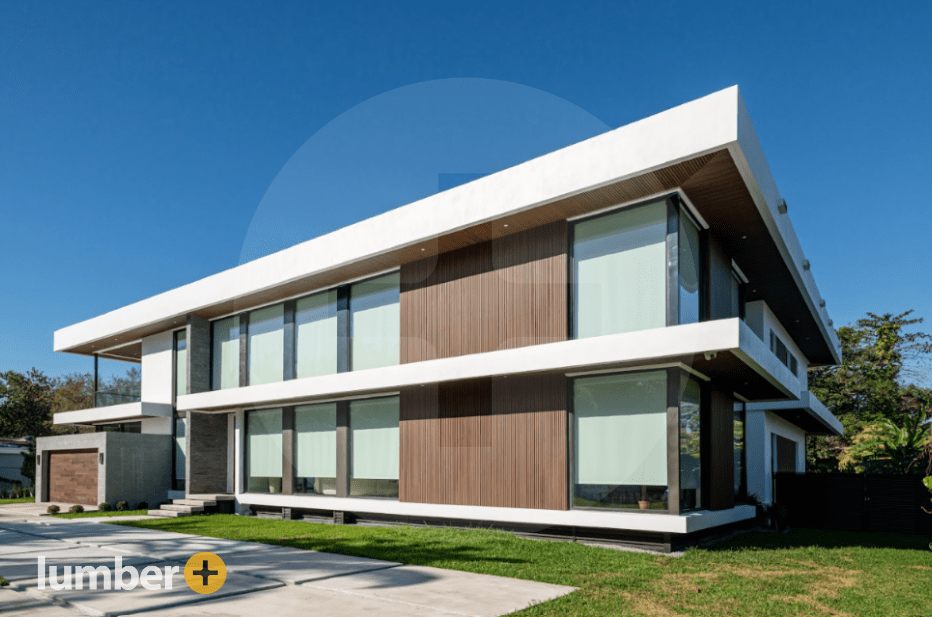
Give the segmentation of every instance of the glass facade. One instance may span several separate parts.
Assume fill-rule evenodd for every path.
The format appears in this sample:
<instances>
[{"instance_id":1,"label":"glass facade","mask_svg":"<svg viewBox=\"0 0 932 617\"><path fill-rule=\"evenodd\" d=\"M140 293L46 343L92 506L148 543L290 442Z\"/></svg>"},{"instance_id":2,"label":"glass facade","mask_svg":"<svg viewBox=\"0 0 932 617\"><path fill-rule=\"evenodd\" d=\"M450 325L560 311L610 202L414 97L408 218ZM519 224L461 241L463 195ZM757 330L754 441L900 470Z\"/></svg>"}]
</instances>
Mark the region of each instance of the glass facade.
<instances>
[{"instance_id":1,"label":"glass facade","mask_svg":"<svg viewBox=\"0 0 932 617\"><path fill-rule=\"evenodd\" d=\"M239 325L239 316L234 316L213 322L212 327L212 386L214 390L239 387L240 342Z\"/></svg>"},{"instance_id":2,"label":"glass facade","mask_svg":"<svg viewBox=\"0 0 932 617\"><path fill-rule=\"evenodd\" d=\"M278 304L249 312L248 329L248 381L250 385L257 385L282 381L284 377L284 304Z\"/></svg>"},{"instance_id":3,"label":"glass facade","mask_svg":"<svg viewBox=\"0 0 932 617\"><path fill-rule=\"evenodd\" d=\"M307 493L323 495L336 495L337 432L336 425L337 407L335 403L295 407L294 438L295 480L294 490L296 494Z\"/></svg>"},{"instance_id":4,"label":"glass facade","mask_svg":"<svg viewBox=\"0 0 932 617\"><path fill-rule=\"evenodd\" d=\"M700 319L700 238L698 228L682 210L679 217L678 249L679 291L679 324L698 323Z\"/></svg>"},{"instance_id":5,"label":"glass facade","mask_svg":"<svg viewBox=\"0 0 932 617\"><path fill-rule=\"evenodd\" d=\"M574 381L574 506L581 507L667 509L667 371L654 371L579 378Z\"/></svg>"},{"instance_id":6,"label":"glass facade","mask_svg":"<svg viewBox=\"0 0 932 617\"><path fill-rule=\"evenodd\" d=\"M399 364L400 354L399 340L400 334L400 276L398 272L353 284L350 291L350 334L351 340L350 365L352 370L358 370L395 365Z\"/></svg>"},{"instance_id":7,"label":"glass facade","mask_svg":"<svg viewBox=\"0 0 932 617\"><path fill-rule=\"evenodd\" d=\"M350 405L350 496L398 497L399 464L399 397L390 397L354 401Z\"/></svg>"},{"instance_id":8,"label":"glass facade","mask_svg":"<svg viewBox=\"0 0 932 617\"><path fill-rule=\"evenodd\" d=\"M297 301L295 313L296 341L296 377L300 378L338 373L338 329L337 306L337 290L333 289Z\"/></svg>"},{"instance_id":9,"label":"glass facade","mask_svg":"<svg viewBox=\"0 0 932 617\"><path fill-rule=\"evenodd\" d=\"M186 331L182 330L174 333L175 363L175 390L176 396L182 396L187 394L187 340Z\"/></svg>"},{"instance_id":10,"label":"glass facade","mask_svg":"<svg viewBox=\"0 0 932 617\"><path fill-rule=\"evenodd\" d=\"M283 460L282 449L282 408L257 411L251 411L247 413L246 462L247 492L281 493Z\"/></svg>"},{"instance_id":11,"label":"glass facade","mask_svg":"<svg viewBox=\"0 0 932 617\"><path fill-rule=\"evenodd\" d=\"M680 511L695 509L702 506L701 471L701 445L700 441L701 419L700 411L701 397L701 389L698 381L685 375L681 377L680 388L679 423L680 485Z\"/></svg>"},{"instance_id":12,"label":"glass facade","mask_svg":"<svg viewBox=\"0 0 932 617\"><path fill-rule=\"evenodd\" d=\"M666 255L667 199L656 202L629 208L576 223L573 229L574 306L573 337L582 338L666 326L666 294L667 266Z\"/></svg>"},{"instance_id":13,"label":"glass facade","mask_svg":"<svg viewBox=\"0 0 932 617\"><path fill-rule=\"evenodd\" d=\"M745 424L745 410L734 411L734 443L733 447L734 465L734 496L739 500L746 498L746 493Z\"/></svg>"},{"instance_id":14,"label":"glass facade","mask_svg":"<svg viewBox=\"0 0 932 617\"><path fill-rule=\"evenodd\" d=\"M184 481L186 476L186 444L187 418L175 418L174 421L175 427L174 438L175 481Z\"/></svg>"}]
</instances>

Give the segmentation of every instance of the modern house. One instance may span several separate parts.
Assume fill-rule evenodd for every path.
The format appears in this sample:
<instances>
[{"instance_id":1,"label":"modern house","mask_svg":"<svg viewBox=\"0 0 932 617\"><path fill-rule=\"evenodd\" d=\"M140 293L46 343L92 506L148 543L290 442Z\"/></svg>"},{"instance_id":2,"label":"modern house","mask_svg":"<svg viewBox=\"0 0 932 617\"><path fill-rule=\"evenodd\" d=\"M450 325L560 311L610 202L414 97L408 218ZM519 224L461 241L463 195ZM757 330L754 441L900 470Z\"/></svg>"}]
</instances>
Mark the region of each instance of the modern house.
<instances>
[{"instance_id":1,"label":"modern house","mask_svg":"<svg viewBox=\"0 0 932 617\"><path fill-rule=\"evenodd\" d=\"M59 414L55 422L111 427L106 433L39 439L41 500L61 494L78 473L89 479L84 493L110 496L114 485L127 492L142 478L151 502L208 494L234 499L238 512L488 526L540 533L678 545L703 532L754 517L747 495L771 502L773 472L805 470L805 435L841 433L841 425L807 389L807 368L840 362L839 343L739 92L733 87L54 333L56 351L140 362L142 375L141 401Z\"/></svg>"}]
</instances>

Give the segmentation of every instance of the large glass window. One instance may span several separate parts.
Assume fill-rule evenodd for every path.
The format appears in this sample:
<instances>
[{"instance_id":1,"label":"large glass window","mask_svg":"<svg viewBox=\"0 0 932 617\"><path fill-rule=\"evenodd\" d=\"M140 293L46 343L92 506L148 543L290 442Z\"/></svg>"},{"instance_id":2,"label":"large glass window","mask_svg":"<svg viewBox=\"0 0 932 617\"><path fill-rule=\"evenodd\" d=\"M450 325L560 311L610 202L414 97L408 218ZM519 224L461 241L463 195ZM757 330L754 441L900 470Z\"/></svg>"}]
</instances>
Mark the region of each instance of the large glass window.
<instances>
[{"instance_id":1,"label":"large glass window","mask_svg":"<svg viewBox=\"0 0 932 617\"><path fill-rule=\"evenodd\" d=\"M700 411L701 391L699 383L691 377L682 376L680 386L679 426L680 476L680 507L682 511L698 508L702 506L701 481Z\"/></svg>"},{"instance_id":2,"label":"large glass window","mask_svg":"<svg viewBox=\"0 0 932 617\"><path fill-rule=\"evenodd\" d=\"M186 444L187 418L175 418L174 422L175 426L174 445L175 471L175 485L179 487L179 481L183 482L186 477Z\"/></svg>"},{"instance_id":3,"label":"large glass window","mask_svg":"<svg viewBox=\"0 0 932 617\"><path fill-rule=\"evenodd\" d=\"M592 377L576 379L574 383L574 486L574 505L580 507L667 509L667 383L665 370Z\"/></svg>"},{"instance_id":4,"label":"large glass window","mask_svg":"<svg viewBox=\"0 0 932 617\"><path fill-rule=\"evenodd\" d=\"M249 363L248 380L250 385L255 385L282 381L284 376L284 304L278 304L253 311L249 314L248 329L248 353Z\"/></svg>"},{"instance_id":5,"label":"large glass window","mask_svg":"<svg viewBox=\"0 0 932 617\"><path fill-rule=\"evenodd\" d=\"M281 489L283 460L282 449L282 409L269 409L249 412L247 418L246 470L247 482L247 492L261 492L280 493Z\"/></svg>"},{"instance_id":6,"label":"large glass window","mask_svg":"<svg viewBox=\"0 0 932 617\"><path fill-rule=\"evenodd\" d=\"M574 337L583 338L666 326L666 246L667 200L657 202L625 209L576 223L574 227L573 246L575 293L573 328Z\"/></svg>"},{"instance_id":7,"label":"large glass window","mask_svg":"<svg viewBox=\"0 0 932 617\"><path fill-rule=\"evenodd\" d=\"M679 286L679 324L698 323L700 316L700 274L699 254L700 238L698 228L682 210L679 217L678 252Z\"/></svg>"},{"instance_id":8,"label":"large glass window","mask_svg":"<svg viewBox=\"0 0 932 617\"><path fill-rule=\"evenodd\" d=\"M733 448L734 464L734 494L737 499L743 499L746 495L745 450L745 410L736 410L734 413L734 444Z\"/></svg>"},{"instance_id":9,"label":"large glass window","mask_svg":"<svg viewBox=\"0 0 932 617\"><path fill-rule=\"evenodd\" d=\"M187 339L185 330L174 333L175 363L175 386L176 396L182 396L187 394Z\"/></svg>"},{"instance_id":10,"label":"large glass window","mask_svg":"<svg viewBox=\"0 0 932 617\"><path fill-rule=\"evenodd\" d=\"M235 316L216 321L212 325L212 386L214 390L239 387L239 368L240 354L239 331L239 316Z\"/></svg>"},{"instance_id":11,"label":"large glass window","mask_svg":"<svg viewBox=\"0 0 932 617\"><path fill-rule=\"evenodd\" d=\"M296 304L295 316L296 336L296 378L333 374L338 371L338 347L337 292L335 289L298 300Z\"/></svg>"},{"instance_id":12,"label":"large glass window","mask_svg":"<svg viewBox=\"0 0 932 617\"><path fill-rule=\"evenodd\" d=\"M400 276L398 272L351 285L350 298L350 327L351 345L350 362L352 370L359 370L399 364L400 352L399 342L400 332L399 291Z\"/></svg>"},{"instance_id":13,"label":"large glass window","mask_svg":"<svg viewBox=\"0 0 932 617\"><path fill-rule=\"evenodd\" d=\"M354 401L350 404L350 495L356 496L398 497L399 461L399 399L395 397L383 398Z\"/></svg>"},{"instance_id":14,"label":"large glass window","mask_svg":"<svg viewBox=\"0 0 932 617\"><path fill-rule=\"evenodd\" d=\"M335 403L295 407L294 442L295 470L295 493L308 493L326 495L335 495L337 450L336 419L337 407Z\"/></svg>"}]
</instances>

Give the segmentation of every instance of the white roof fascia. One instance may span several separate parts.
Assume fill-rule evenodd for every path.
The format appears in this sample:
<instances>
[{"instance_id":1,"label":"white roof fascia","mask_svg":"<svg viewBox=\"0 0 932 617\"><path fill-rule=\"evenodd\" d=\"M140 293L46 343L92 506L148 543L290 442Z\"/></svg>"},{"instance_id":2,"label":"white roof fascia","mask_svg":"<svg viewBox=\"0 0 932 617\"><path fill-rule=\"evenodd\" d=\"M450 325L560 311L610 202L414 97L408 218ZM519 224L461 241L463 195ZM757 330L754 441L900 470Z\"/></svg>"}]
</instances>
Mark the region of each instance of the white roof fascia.
<instances>
[{"instance_id":1,"label":"white roof fascia","mask_svg":"<svg viewBox=\"0 0 932 617\"><path fill-rule=\"evenodd\" d=\"M829 343L836 364L841 362L841 346L834 329L829 323L830 319L826 308L819 306L821 296L811 270L802 266L805 260L803 251L788 214L779 214L778 206L782 200L742 97L738 94L737 127L739 139L729 149L763 219L798 287L804 291L803 296L809 310L817 322L823 335Z\"/></svg>"},{"instance_id":2,"label":"white roof fascia","mask_svg":"<svg viewBox=\"0 0 932 617\"><path fill-rule=\"evenodd\" d=\"M393 210L214 275L54 332L54 349L59 352L121 334L157 321L181 317L208 307L282 285L312 275L381 255L396 249L430 242L445 235L728 147L737 140L738 90L734 86L496 173Z\"/></svg>"}]
</instances>

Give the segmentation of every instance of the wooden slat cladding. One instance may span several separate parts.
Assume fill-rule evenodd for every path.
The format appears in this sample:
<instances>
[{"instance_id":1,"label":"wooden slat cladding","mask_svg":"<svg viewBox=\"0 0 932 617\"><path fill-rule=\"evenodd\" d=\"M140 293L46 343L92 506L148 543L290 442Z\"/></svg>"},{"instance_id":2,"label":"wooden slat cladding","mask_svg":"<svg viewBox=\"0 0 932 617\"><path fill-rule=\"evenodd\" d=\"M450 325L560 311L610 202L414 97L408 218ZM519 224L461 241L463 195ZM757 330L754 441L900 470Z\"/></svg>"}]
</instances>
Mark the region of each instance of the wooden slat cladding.
<instances>
[{"instance_id":1,"label":"wooden slat cladding","mask_svg":"<svg viewBox=\"0 0 932 617\"><path fill-rule=\"evenodd\" d=\"M400 500L409 502L564 510L568 508L567 479L567 444L566 379L561 375L535 375L516 378L473 380L406 390L401 393L400 452Z\"/></svg>"},{"instance_id":2,"label":"wooden slat cladding","mask_svg":"<svg viewBox=\"0 0 932 617\"><path fill-rule=\"evenodd\" d=\"M526 231L469 246L403 266L401 270L401 362L406 363L567 340L567 222L559 221Z\"/></svg>"}]
</instances>

